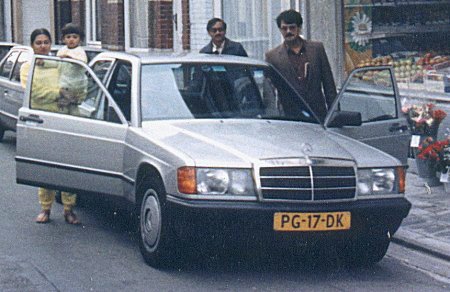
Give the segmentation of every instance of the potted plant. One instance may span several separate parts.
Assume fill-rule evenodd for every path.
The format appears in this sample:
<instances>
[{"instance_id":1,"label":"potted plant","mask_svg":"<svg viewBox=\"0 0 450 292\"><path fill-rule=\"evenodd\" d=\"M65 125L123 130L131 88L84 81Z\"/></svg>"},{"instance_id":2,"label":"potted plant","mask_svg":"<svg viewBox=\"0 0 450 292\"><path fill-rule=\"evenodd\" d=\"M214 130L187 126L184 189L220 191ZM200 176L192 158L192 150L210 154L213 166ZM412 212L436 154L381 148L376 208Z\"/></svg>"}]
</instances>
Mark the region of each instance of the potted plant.
<instances>
[{"instance_id":1,"label":"potted plant","mask_svg":"<svg viewBox=\"0 0 450 292\"><path fill-rule=\"evenodd\" d=\"M416 157L416 161L418 173L419 177L425 179L427 183L431 186L435 186L440 184L440 182L436 175L436 172L441 172L446 167L444 158L444 149L449 146L449 140L447 139L439 141L434 139L432 136L427 137L420 143Z\"/></svg>"},{"instance_id":2,"label":"potted plant","mask_svg":"<svg viewBox=\"0 0 450 292\"><path fill-rule=\"evenodd\" d=\"M440 124L447 115L443 110L436 108L434 104L430 103L425 104L405 104L402 108L403 113L406 115L410 130L412 135L411 140L409 153L409 157L416 158L416 165L423 163L417 161L418 149L419 145L421 145L427 137L432 137L435 141L437 138L438 130Z\"/></svg>"},{"instance_id":3,"label":"potted plant","mask_svg":"<svg viewBox=\"0 0 450 292\"><path fill-rule=\"evenodd\" d=\"M450 165L450 143L447 144L447 145L443 147L441 154L441 161L440 159L441 170L440 183L441 181L444 185L445 192L450 193L450 177L449 179L450 171L449 173Z\"/></svg>"},{"instance_id":4,"label":"potted plant","mask_svg":"<svg viewBox=\"0 0 450 292\"><path fill-rule=\"evenodd\" d=\"M431 136L436 139L440 123L441 123L447 114L442 110L436 108L434 104L430 103L425 104L417 105L410 105L403 107L403 111L407 116L407 117L412 135L418 135L424 138Z\"/></svg>"}]
</instances>

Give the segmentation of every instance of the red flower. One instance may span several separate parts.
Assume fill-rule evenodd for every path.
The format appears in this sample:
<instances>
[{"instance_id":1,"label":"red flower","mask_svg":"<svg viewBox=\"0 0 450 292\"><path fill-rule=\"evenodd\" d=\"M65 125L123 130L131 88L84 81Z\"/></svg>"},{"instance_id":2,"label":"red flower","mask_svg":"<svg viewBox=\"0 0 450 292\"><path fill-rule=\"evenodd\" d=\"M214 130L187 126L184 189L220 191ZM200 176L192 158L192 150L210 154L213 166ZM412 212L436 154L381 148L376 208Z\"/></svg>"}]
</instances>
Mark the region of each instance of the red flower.
<instances>
[{"instance_id":1,"label":"red flower","mask_svg":"<svg viewBox=\"0 0 450 292\"><path fill-rule=\"evenodd\" d=\"M435 121L436 122L440 123L447 115L443 110L437 109L439 110L436 110L432 111L432 116Z\"/></svg>"},{"instance_id":2,"label":"red flower","mask_svg":"<svg viewBox=\"0 0 450 292\"><path fill-rule=\"evenodd\" d=\"M437 162L439 162L443 153L442 152L444 148L445 147L449 145L449 141L448 140L436 141L431 137L427 137L422 144L418 146L419 153L416 157L423 160L431 160Z\"/></svg>"}]
</instances>

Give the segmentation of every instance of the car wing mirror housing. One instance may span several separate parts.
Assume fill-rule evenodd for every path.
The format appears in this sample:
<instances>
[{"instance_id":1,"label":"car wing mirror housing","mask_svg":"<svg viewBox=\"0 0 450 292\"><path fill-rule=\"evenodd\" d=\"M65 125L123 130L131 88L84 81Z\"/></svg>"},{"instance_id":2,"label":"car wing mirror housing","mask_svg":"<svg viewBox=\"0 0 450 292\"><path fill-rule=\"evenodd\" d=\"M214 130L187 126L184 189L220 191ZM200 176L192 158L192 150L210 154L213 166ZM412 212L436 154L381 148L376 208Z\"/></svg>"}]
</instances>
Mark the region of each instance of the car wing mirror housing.
<instances>
[{"instance_id":1,"label":"car wing mirror housing","mask_svg":"<svg viewBox=\"0 0 450 292\"><path fill-rule=\"evenodd\" d=\"M328 125L328 127L333 127L338 128L346 126L361 126L362 122L361 112L345 111L335 111L332 116Z\"/></svg>"}]
</instances>

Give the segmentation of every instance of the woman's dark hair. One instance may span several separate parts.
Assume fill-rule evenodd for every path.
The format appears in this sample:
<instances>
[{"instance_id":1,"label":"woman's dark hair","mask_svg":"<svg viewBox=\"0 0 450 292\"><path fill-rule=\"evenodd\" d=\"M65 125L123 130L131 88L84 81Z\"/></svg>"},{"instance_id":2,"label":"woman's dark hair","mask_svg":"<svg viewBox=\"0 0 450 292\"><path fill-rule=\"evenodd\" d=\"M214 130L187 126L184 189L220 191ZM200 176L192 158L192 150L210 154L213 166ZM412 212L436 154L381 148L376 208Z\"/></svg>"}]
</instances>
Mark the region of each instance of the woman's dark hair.
<instances>
[{"instance_id":1,"label":"woman's dark hair","mask_svg":"<svg viewBox=\"0 0 450 292\"><path fill-rule=\"evenodd\" d=\"M279 29L281 26L281 21L283 21L287 24L295 24L299 27L301 27L303 23L303 21L302 17L300 13L292 9L288 9L290 10L286 10L280 13L276 19L276 22Z\"/></svg>"},{"instance_id":2,"label":"woman's dark hair","mask_svg":"<svg viewBox=\"0 0 450 292\"><path fill-rule=\"evenodd\" d=\"M31 33L30 42L32 46L37 36L42 34L47 36L49 39L51 43L52 41L52 39L50 33L47 29L43 28L38 28L40 29L36 29Z\"/></svg>"},{"instance_id":3,"label":"woman's dark hair","mask_svg":"<svg viewBox=\"0 0 450 292\"><path fill-rule=\"evenodd\" d=\"M63 37L68 34L75 34L79 35L82 40L84 38L84 34L78 26L72 23L68 23L61 29L62 37Z\"/></svg>"},{"instance_id":4,"label":"woman's dark hair","mask_svg":"<svg viewBox=\"0 0 450 292\"><path fill-rule=\"evenodd\" d=\"M225 32L227 27L227 26L224 20L219 18L213 18L209 20L207 24L207 31L209 32L214 25L218 22L221 22L223 24L223 28Z\"/></svg>"}]
</instances>

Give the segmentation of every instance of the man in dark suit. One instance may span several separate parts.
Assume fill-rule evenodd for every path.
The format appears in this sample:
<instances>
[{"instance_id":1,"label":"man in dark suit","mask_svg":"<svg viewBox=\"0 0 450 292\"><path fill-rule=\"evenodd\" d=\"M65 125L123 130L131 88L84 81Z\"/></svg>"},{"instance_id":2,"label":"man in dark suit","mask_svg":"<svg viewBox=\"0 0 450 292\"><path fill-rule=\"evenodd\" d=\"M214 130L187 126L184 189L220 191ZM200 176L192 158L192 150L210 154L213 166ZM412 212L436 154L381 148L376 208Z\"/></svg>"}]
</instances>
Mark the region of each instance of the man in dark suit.
<instances>
[{"instance_id":1,"label":"man in dark suit","mask_svg":"<svg viewBox=\"0 0 450 292\"><path fill-rule=\"evenodd\" d=\"M266 61L272 64L294 87L302 96L321 121L325 119L328 109L336 98L337 92L330 65L323 45L321 42L305 40L300 36L303 20L300 13L292 9L284 11L277 17L276 21L279 29L284 39L284 43L266 53Z\"/></svg>"},{"instance_id":2,"label":"man in dark suit","mask_svg":"<svg viewBox=\"0 0 450 292\"><path fill-rule=\"evenodd\" d=\"M200 53L213 54L226 54L231 55L242 56L247 57L248 56L245 50L241 44L237 42L232 41L225 37L226 33L226 24L223 19L218 18L214 18L209 20L207 24L207 31L211 38L211 41L204 47L200 51Z\"/></svg>"}]
</instances>

